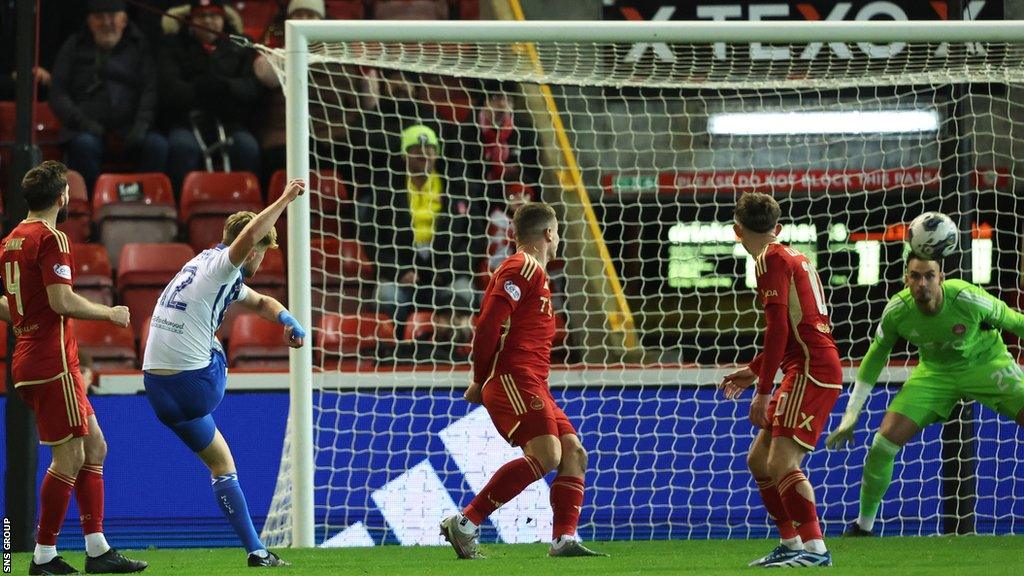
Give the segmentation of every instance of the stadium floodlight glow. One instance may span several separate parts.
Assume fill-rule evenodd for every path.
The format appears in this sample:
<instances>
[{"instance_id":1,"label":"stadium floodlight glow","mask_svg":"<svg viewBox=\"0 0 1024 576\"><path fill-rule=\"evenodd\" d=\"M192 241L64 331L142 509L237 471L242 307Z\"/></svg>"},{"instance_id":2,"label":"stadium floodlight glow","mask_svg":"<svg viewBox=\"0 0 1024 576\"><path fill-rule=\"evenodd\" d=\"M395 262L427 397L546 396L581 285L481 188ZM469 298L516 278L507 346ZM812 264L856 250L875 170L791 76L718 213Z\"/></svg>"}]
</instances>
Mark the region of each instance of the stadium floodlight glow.
<instances>
[{"instance_id":1,"label":"stadium floodlight glow","mask_svg":"<svg viewBox=\"0 0 1024 576\"><path fill-rule=\"evenodd\" d=\"M936 132L939 127L939 116L937 110L890 110L886 111L846 111L730 112L714 113L709 116L708 132L713 135L790 135L813 134L882 134Z\"/></svg>"}]
</instances>

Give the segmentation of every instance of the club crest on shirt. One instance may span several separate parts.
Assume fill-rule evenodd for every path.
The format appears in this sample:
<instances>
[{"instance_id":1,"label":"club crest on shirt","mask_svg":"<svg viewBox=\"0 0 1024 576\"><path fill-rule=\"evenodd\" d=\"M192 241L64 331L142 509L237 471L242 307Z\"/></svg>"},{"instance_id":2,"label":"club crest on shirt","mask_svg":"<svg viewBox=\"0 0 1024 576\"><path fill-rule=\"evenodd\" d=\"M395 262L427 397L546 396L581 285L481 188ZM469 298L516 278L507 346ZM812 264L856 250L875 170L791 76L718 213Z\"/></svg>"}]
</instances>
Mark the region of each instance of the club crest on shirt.
<instances>
[{"instance_id":1,"label":"club crest on shirt","mask_svg":"<svg viewBox=\"0 0 1024 576\"><path fill-rule=\"evenodd\" d=\"M958 323L952 327L952 332L957 335L963 335L966 331L966 325Z\"/></svg>"},{"instance_id":2,"label":"club crest on shirt","mask_svg":"<svg viewBox=\"0 0 1024 576\"><path fill-rule=\"evenodd\" d=\"M541 398L537 397L533 397L530 404L531 408L538 411L544 409L544 402Z\"/></svg>"},{"instance_id":3,"label":"club crest on shirt","mask_svg":"<svg viewBox=\"0 0 1024 576\"><path fill-rule=\"evenodd\" d=\"M61 278L68 280L71 280L72 276L71 267L68 265L55 264L53 267L54 274Z\"/></svg>"},{"instance_id":4,"label":"club crest on shirt","mask_svg":"<svg viewBox=\"0 0 1024 576\"><path fill-rule=\"evenodd\" d=\"M506 292L512 299L514 301L518 302L521 297L521 292L519 287L513 282L510 280L504 283L503 287Z\"/></svg>"}]
</instances>

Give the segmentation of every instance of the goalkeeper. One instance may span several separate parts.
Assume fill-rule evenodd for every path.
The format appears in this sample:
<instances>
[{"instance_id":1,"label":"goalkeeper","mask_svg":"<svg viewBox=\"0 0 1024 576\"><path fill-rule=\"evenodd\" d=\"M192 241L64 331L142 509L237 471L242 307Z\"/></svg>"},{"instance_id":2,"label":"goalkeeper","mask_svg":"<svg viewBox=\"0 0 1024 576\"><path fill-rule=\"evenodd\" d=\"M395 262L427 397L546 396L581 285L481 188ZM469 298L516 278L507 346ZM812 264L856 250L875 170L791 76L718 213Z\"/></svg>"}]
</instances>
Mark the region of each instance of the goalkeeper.
<instances>
[{"instance_id":1,"label":"goalkeeper","mask_svg":"<svg viewBox=\"0 0 1024 576\"><path fill-rule=\"evenodd\" d=\"M871 345L860 366L848 406L839 426L825 441L829 448L843 447L851 441L858 416L896 341L901 337L919 348L920 361L886 412L879 431L874 436L865 462L861 487L859 517L846 531L846 536L871 536L876 515L882 499L892 480L894 461L897 452L926 426L947 420L955 404L962 399L976 400L1024 426L1024 372L1007 350L1001 336L1002 329L1024 337L1024 316L975 285L956 279L945 280L940 263L910 254L907 259L905 278L906 288L891 298L885 309Z\"/></svg>"}]
</instances>

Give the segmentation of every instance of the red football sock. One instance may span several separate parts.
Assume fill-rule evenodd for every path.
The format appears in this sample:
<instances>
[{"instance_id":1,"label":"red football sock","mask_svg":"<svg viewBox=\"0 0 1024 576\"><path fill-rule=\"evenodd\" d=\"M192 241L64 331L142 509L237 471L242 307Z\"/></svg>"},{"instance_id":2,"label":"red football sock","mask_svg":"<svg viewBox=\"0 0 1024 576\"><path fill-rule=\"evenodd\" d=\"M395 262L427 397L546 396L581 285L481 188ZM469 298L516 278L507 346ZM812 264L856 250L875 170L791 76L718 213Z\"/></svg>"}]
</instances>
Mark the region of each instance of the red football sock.
<instances>
[{"instance_id":1,"label":"red football sock","mask_svg":"<svg viewBox=\"0 0 1024 576\"><path fill-rule=\"evenodd\" d=\"M493 511L519 494L529 485L543 477L544 472L538 461L529 455L509 462L502 466L492 477L488 483L463 511L463 515L475 524L480 525Z\"/></svg>"},{"instance_id":2,"label":"red football sock","mask_svg":"<svg viewBox=\"0 0 1024 576\"><path fill-rule=\"evenodd\" d=\"M553 513L553 526L552 539L565 535L575 535L584 497L584 480L576 477L559 475L555 478L550 489L550 501Z\"/></svg>"},{"instance_id":3,"label":"red football sock","mask_svg":"<svg viewBox=\"0 0 1024 576\"><path fill-rule=\"evenodd\" d=\"M46 546L55 546L59 532L63 523L75 484L75 478L62 475L49 468L43 479L40 491L40 515L36 540L38 544Z\"/></svg>"},{"instance_id":4,"label":"red football sock","mask_svg":"<svg viewBox=\"0 0 1024 576\"><path fill-rule=\"evenodd\" d=\"M779 491L773 480L769 477L755 478L756 483L764 504L770 517L777 525L781 538L787 540L797 537L798 533L785 508Z\"/></svg>"},{"instance_id":5,"label":"red football sock","mask_svg":"<svg viewBox=\"0 0 1024 576\"><path fill-rule=\"evenodd\" d=\"M784 476L778 483L779 491L781 498L789 517L797 528L799 534L804 542L823 539L814 501L808 499L797 490L802 483L806 483L809 490L810 485L805 475L798 469Z\"/></svg>"},{"instance_id":6,"label":"red football sock","mask_svg":"<svg viewBox=\"0 0 1024 576\"><path fill-rule=\"evenodd\" d=\"M102 465L85 464L80 471L75 486L76 498L80 512L80 520L84 534L103 532L104 496L104 486Z\"/></svg>"}]
</instances>

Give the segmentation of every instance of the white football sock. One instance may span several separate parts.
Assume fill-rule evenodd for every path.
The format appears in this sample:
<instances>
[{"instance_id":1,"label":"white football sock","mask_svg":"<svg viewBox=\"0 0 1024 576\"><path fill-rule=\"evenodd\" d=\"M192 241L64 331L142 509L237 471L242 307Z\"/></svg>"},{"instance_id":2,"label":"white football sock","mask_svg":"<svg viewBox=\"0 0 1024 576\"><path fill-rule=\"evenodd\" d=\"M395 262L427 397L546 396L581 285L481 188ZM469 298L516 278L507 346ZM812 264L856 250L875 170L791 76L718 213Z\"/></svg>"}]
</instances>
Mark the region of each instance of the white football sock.
<instances>
[{"instance_id":1,"label":"white football sock","mask_svg":"<svg viewBox=\"0 0 1024 576\"><path fill-rule=\"evenodd\" d=\"M458 519L456 525L459 531L464 534L472 534L476 532L478 526L462 514L459 514Z\"/></svg>"},{"instance_id":2,"label":"white football sock","mask_svg":"<svg viewBox=\"0 0 1024 576\"><path fill-rule=\"evenodd\" d=\"M107 552L110 548L102 532L95 532L97 533L86 534L85 537L86 552L89 557L97 557Z\"/></svg>"},{"instance_id":3,"label":"white football sock","mask_svg":"<svg viewBox=\"0 0 1024 576\"><path fill-rule=\"evenodd\" d=\"M858 525L861 529L869 532L873 530L873 526L875 522L875 517L869 518L858 517L857 522Z\"/></svg>"},{"instance_id":4,"label":"white football sock","mask_svg":"<svg viewBox=\"0 0 1024 576\"><path fill-rule=\"evenodd\" d=\"M562 535L552 540L551 546L554 548L560 548L570 542L576 541L576 537L573 535Z\"/></svg>"},{"instance_id":5,"label":"white football sock","mask_svg":"<svg viewBox=\"0 0 1024 576\"><path fill-rule=\"evenodd\" d=\"M56 546L41 545L37 543L34 550L33 557L33 561L37 564L44 564L54 559L58 555L57 552Z\"/></svg>"},{"instance_id":6,"label":"white football sock","mask_svg":"<svg viewBox=\"0 0 1024 576\"><path fill-rule=\"evenodd\" d=\"M824 554L827 550L824 541L820 539L810 540L811 541L804 542L804 550L810 552L817 554Z\"/></svg>"},{"instance_id":7,"label":"white football sock","mask_svg":"<svg viewBox=\"0 0 1024 576\"><path fill-rule=\"evenodd\" d=\"M796 536L796 537L788 539L780 539L780 543L785 546L791 550L803 550L804 546L802 540L800 536Z\"/></svg>"}]
</instances>

